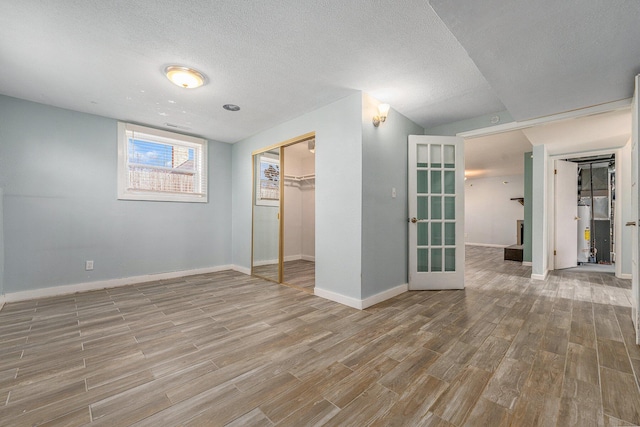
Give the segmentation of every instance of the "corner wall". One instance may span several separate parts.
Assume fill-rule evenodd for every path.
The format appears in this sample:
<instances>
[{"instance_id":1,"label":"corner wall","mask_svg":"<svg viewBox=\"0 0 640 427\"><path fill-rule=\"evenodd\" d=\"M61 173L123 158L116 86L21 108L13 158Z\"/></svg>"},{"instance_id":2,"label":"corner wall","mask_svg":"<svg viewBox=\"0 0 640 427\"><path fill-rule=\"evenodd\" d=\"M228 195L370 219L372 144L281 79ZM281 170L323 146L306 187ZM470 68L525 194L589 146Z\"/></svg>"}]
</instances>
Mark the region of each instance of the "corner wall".
<instances>
[{"instance_id":1,"label":"corner wall","mask_svg":"<svg viewBox=\"0 0 640 427\"><path fill-rule=\"evenodd\" d=\"M362 109L362 133L363 137L362 158L362 289L361 296L363 300L378 294L408 284L408 213L407 162L408 134L421 135L425 130L395 110L390 110L387 120L377 128L372 125L372 117L376 115L379 102L367 94L363 94ZM392 188L396 190L396 198L392 197Z\"/></svg>"},{"instance_id":2,"label":"corner wall","mask_svg":"<svg viewBox=\"0 0 640 427\"><path fill-rule=\"evenodd\" d=\"M348 97L269 129L232 145L232 259L234 264L248 270L251 266L251 251L252 191L251 152L314 131L316 135L316 221L315 227L316 293L333 296L334 300L344 299L348 302L360 299L361 269L362 165L362 128L361 124L362 98L361 92L356 92Z\"/></svg>"},{"instance_id":3,"label":"corner wall","mask_svg":"<svg viewBox=\"0 0 640 427\"><path fill-rule=\"evenodd\" d=\"M532 178L533 160L533 152L524 153L524 222L523 226L524 230L523 241L523 262L527 263L531 263L532 259L532 200L533 182Z\"/></svg>"},{"instance_id":4,"label":"corner wall","mask_svg":"<svg viewBox=\"0 0 640 427\"><path fill-rule=\"evenodd\" d=\"M524 220L524 208L520 203L510 199L524 196L524 175L512 175L508 176L468 179L465 183L465 243L470 244L493 246L508 246L517 244L517 220Z\"/></svg>"},{"instance_id":5,"label":"corner wall","mask_svg":"<svg viewBox=\"0 0 640 427\"><path fill-rule=\"evenodd\" d=\"M209 168L209 203L195 203L124 201L117 199L117 122L113 119L62 109L0 95L0 185L4 190L4 232L5 254L4 290L8 299L10 294L78 284L94 283L161 273L229 266L231 240L230 145L213 141L208 142ZM85 271L85 260L94 260L94 271Z\"/></svg>"}]
</instances>

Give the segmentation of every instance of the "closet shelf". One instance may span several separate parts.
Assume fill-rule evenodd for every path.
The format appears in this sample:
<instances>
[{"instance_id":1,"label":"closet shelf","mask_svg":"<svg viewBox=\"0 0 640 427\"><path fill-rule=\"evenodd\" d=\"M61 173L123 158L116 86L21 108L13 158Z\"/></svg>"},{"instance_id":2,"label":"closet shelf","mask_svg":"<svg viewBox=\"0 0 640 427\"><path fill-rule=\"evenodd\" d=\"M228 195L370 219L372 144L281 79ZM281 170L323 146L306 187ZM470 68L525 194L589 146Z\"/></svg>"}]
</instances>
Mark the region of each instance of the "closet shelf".
<instances>
[{"instance_id":1,"label":"closet shelf","mask_svg":"<svg viewBox=\"0 0 640 427\"><path fill-rule=\"evenodd\" d=\"M307 181L311 181L315 180L315 174L299 175L300 176L294 175L286 175L285 173L284 177L285 181L291 181L298 182Z\"/></svg>"}]
</instances>

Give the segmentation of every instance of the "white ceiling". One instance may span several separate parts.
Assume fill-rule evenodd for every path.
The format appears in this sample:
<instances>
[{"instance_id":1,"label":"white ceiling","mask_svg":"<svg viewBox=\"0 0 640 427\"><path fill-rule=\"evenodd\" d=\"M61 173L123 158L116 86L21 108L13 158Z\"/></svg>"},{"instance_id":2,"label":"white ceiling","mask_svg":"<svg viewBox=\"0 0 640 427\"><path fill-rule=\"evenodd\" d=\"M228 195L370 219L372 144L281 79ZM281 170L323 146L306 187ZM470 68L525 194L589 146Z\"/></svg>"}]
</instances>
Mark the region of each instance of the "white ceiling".
<instances>
[{"instance_id":1,"label":"white ceiling","mask_svg":"<svg viewBox=\"0 0 640 427\"><path fill-rule=\"evenodd\" d=\"M633 77L640 72L640 2L636 0L538 0L534 1L496 0L471 1L467 0L430 0L432 6L468 53L515 120L520 121L601 104L631 97L633 90Z\"/></svg>"},{"instance_id":2,"label":"white ceiling","mask_svg":"<svg viewBox=\"0 0 640 427\"><path fill-rule=\"evenodd\" d=\"M608 2L573 0L535 2L492 0L473 2L463 0L431 1L440 17L425 0L373 2L369 0L313 0L245 1L95 0L18 1L0 0L0 94L162 128L170 123L189 133L224 142L234 142L337 100L359 90L373 95L425 128L507 109L518 120L630 97L634 73L640 72L640 2L615 0ZM170 84L160 70L171 63L194 67L208 76L208 85L189 91ZM235 114L222 109L227 102L239 105L243 109Z\"/></svg>"},{"instance_id":3,"label":"white ceiling","mask_svg":"<svg viewBox=\"0 0 640 427\"><path fill-rule=\"evenodd\" d=\"M489 136L470 139L465 139L465 176L470 179L500 176L521 175L524 173L524 153L532 150L532 146L530 142L521 130L513 131Z\"/></svg>"}]
</instances>

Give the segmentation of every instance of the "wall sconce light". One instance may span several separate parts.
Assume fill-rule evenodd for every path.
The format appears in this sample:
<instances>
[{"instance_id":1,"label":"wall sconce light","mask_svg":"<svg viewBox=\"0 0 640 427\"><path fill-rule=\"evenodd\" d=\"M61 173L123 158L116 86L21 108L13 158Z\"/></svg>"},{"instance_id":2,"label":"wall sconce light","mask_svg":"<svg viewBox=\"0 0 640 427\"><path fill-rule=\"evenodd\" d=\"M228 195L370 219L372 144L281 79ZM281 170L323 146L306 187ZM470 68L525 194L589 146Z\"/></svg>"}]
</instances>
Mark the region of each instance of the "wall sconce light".
<instances>
[{"instance_id":1,"label":"wall sconce light","mask_svg":"<svg viewBox=\"0 0 640 427\"><path fill-rule=\"evenodd\" d=\"M381 104L378 106L378 110L379 114L373 117L373 124L376 128L377 127L379 126L381 122L385 122L387 117L390 106L389 104Z\"/></svg>"},{"instance_id":2,"label":"wall sconce light","mask_svg":"<svg viewBox=\"0 0 640 427\"><path fill-rule=\"evenodd\" d=\"M313 155L315 152L315 139L313 139L308 142L308 149Z\"/></svg>"},{"instance_id":3,"label":"wall sconce light","mask_svg":"<svg viewBox=\"0 0 640 427\"><path fill-rule=\"evenodd\" d=\"M174 65L170 66L167 66L164 70L165 75L170 81L178 86L189 89L196 88L203 85L205 83L205 79L204 75L196 70L186 67Z\"/></svg>"}]
</instances>

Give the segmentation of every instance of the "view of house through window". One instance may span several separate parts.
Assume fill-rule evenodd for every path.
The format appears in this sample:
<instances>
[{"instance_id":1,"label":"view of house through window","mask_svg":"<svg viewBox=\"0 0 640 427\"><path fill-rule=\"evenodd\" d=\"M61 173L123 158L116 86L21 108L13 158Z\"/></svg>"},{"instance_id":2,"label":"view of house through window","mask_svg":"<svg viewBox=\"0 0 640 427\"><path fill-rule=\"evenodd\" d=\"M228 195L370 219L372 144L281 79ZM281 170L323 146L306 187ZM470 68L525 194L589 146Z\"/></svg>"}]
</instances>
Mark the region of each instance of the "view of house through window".
<instances>
[{"instance_id":1,"label":"view of house through window","mask_svg":"<svg viewBox=\"0 0 640 427\"><path fill-rule=\"evenodd\" d=\"M181 201L206 201L206 162L204 161L206 149L205 140L139 126L126 124L120 139L119 156L119 199Z\"/></svg>"}]
</instances>

